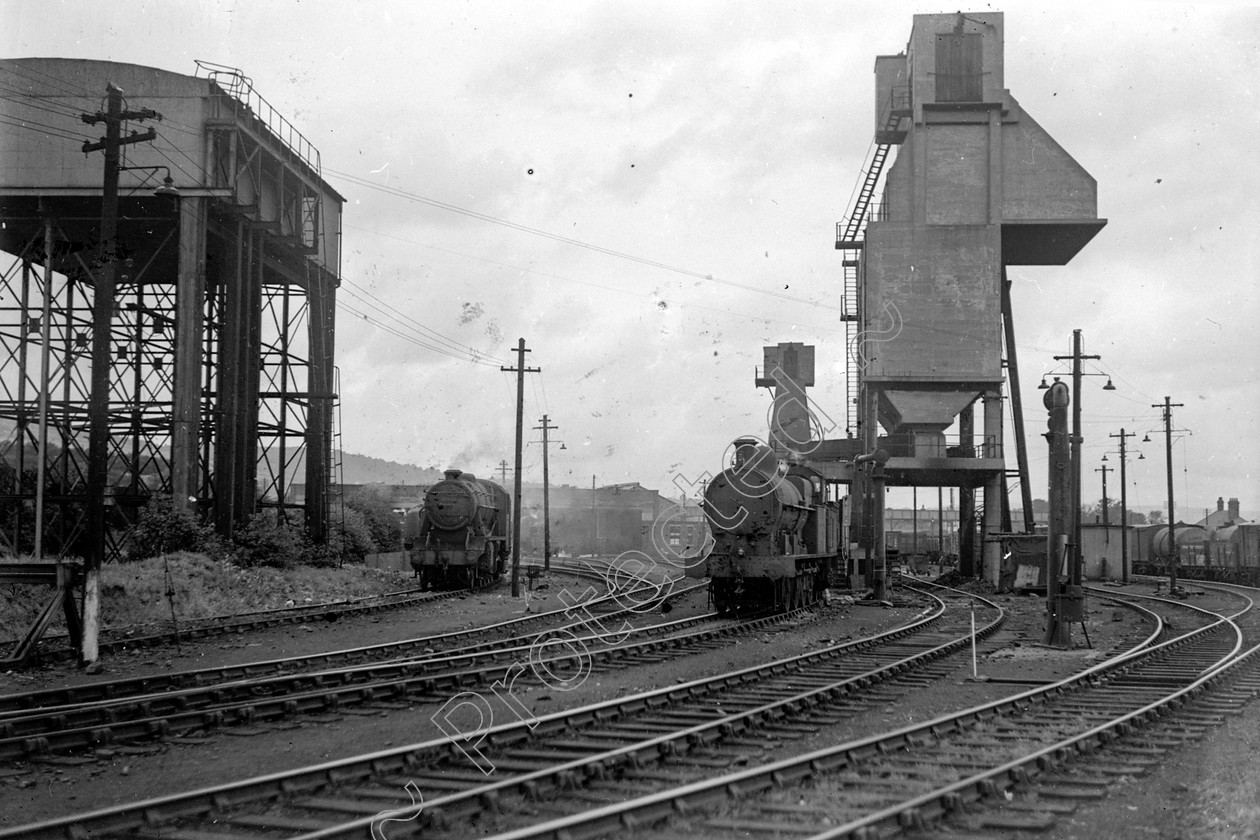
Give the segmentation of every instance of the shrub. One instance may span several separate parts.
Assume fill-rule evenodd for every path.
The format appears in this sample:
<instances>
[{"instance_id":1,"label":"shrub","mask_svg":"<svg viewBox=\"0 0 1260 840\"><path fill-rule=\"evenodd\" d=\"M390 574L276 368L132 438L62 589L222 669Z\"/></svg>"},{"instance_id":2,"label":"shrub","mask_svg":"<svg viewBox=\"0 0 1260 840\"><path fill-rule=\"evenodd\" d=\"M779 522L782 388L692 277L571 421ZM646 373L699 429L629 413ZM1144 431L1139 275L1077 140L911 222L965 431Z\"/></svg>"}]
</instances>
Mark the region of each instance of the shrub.
<instances>
[{"instance_id":1,"label":"shrub","mask_svg":"<svg viewBox=\"0 0 1260 840\"><path fill-rule=\"evenodd\" d=\"M335 514L328 525L327 552L334 562L344 562L359 563L363 561L366 554L378 550L368 525L362 512L346 504L344 511L344 520Z\"/></svg>"},{"instance_id":2,"label":"shrub","mask_svg":"<svg viewBox=\"0 0 1260 840\"><path fill-rule=\"evenodd\" d=\"M347 491L344 497L344 508L348 518L351 510L360 514L363 522L368 530L374 547L367 550L386 552L399 550L401 546L401 519L393 510L391 503L376 488L361 487Z\"/></svg>"},{"instance_id":3,"label":"shrub","mask_svg":"<svg viewBox=\"0 0 1260 840\"><path fill-rule=\"evenodd\" d=\"M179 551L216 553L217 539L213 528L200 522L195 514L183 506L176 505L171 496L152 496L141 510L137 521L127 532L125 559L132 562Z\"/></svg>"},{"instance_id":4,"label":"shrub","mask_svg":"<svg viewBox=\"0 0 1260 840\"><path fill-rule=\"evenodd\" d=\"M232 537L232 555L237 564L244 567L265 566L288 569L315 558L310 542L302 528L288 524L271 511L265 511L255 515L244 525L237 528Z\"/></svg>"}]
</instances>

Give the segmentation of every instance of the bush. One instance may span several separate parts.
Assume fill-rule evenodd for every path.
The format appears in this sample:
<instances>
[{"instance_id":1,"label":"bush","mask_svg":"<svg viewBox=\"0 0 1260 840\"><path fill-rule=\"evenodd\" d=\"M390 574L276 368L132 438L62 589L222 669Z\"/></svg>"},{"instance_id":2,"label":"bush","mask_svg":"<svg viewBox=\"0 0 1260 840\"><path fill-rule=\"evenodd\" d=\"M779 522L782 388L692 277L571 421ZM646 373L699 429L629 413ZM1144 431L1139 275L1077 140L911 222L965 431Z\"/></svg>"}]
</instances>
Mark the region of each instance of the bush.
<instances>
[{"instance_id":1,"label":"bush","mask_svg":"<svg viewBox=\"0 0 1260 840\"><path fill-rule=\"evenodd\" d=\"M123 559L132 562L178 552L203 553L214 559L229 559L239 567L266 567L289 569L299 565L327 567L346 562L361 563L367 553L379 550L374 540L370 517L357 507L345 506L344 521L329 522L327 545L314 545L301 524L285 522L274 510L260 511L235 530L230 540L222 540L210 525L200 523L194 513L174 503L170 496L153 496L141 510L137 521L127 532Z\"/></svg>"},{"instance_id":2,"label":"bush","mask_svg":"<svg viewBox=\"0 0 1260 840\"><path fill-rule=\"evenodd\" d=\"M244 567L263 566L288 569L313 560L322 565L328 562L323 552L314 552L304 530L282 521L274 512L265 511L255 515L244 525L236 529L232 538L232 555L237 564Z\"/></svg>"},{"instance_id":3,"label":"bush","mask_svg":"<svg viewBox=\"0 0 1260 840\"><path fill-rule=\"evenodd\" d=\"M194 513L183 506L176 505L171 496L153 496L141 510L137 521L128 531L124 557L129 563L180 551L213 554L217 553L218 541L212 527L202 524Z\"/></svg>"},{"instance_id":4,"label":"bush","mask_svg":"<svg viewBox=\"0 0 1260 840\"><path fill-rule=\"evenodd\" d=\"M348 505L344 509L344 520L340 522L336 514L328 526L327 551L331 558L341 562L362 563L366 554L377 550L371 532L363 514Z\"/></svg>"},{"instance_id":5,"label":"bush","mask_svg":"<svg viewBox=\"0 0 1260 840\"><path fill-rule=\"evenodd\" d=\"M343 502L348 524L351 510L359 513L367 529L374 547L367 550L384 552L395 551L401 549L401 519L393 510L391 503L376 488L360 487L346 492ZM330 524L330 531L339 526Z\"/></svg>"}]
</instances>

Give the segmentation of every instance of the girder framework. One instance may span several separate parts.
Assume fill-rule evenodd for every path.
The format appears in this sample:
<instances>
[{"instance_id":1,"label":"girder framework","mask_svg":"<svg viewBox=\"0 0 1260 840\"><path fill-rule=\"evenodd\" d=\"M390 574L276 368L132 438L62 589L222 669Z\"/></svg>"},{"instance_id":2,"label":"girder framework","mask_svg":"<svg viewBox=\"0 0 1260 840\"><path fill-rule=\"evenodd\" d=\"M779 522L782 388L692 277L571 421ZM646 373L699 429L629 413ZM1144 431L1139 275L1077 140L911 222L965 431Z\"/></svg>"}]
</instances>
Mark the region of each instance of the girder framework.
<instances>
[{"instance_id":1,"label":"girder framework","mask_svg":"<svg viewBox=\"0 0 1260 840\"><path fill-rule=\"evenodd\" d=\"M142 103L166 114L167 122L152 148L163 160L184 162L173 174L180 197L153 196L149 181L125 185L119 202L108 404L108 554L115 557L126 548L116 541L150 495L162 492L197 508L227 534L264 506L291 522L303 522L318 540L326 530L333 390L333 326L341 197L321 180L318 153L256 93L240 72L206 66L210 78L193 78L130 65L26 58L0 62L0 76L40 97L39 85L56 76L56 91L81 90L83 102L65 106L67 127L72 109L93 107L107 81L148 92ZM23 165L0 170L0 309L0 442L0 551L17 554L31 551L38 466L45 468L44 553L83 555L94 302L102 213L99 157L66 164L64 150L48 144L49 163L42 162L43 148L15 128L3 140ZM305 504L295 510L287 489L303 479L309 487ZM19 96L3 105L5 114L21 121L24 106ZM40 395L47 391L46 423L40 424ZM148 146L134 148L127 163L138 163Z\"/></svg>"}]
</instances>

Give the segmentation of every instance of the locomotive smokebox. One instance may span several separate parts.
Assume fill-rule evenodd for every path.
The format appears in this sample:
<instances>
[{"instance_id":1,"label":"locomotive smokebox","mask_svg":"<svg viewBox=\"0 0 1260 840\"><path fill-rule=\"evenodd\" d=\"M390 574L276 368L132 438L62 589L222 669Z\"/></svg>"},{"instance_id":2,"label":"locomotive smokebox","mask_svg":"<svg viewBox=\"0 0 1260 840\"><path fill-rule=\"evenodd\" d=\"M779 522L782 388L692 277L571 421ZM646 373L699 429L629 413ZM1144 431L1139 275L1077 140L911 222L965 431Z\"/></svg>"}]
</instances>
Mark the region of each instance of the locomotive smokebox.
<instances>
[{"instance_id":1,"label":"locomotive smokebox","mask_svg":"<svg viewBox=\"0 0 1260 840\"><path fill-rule=\"evenodd\" d=\"M432 486L426 494L424 507L433 525L438 528L449 531L466 527L472 523L477 514L480 503L477 485L466 480L458 470L446 471L446 479Z\"/></svg>"}]
</instances>

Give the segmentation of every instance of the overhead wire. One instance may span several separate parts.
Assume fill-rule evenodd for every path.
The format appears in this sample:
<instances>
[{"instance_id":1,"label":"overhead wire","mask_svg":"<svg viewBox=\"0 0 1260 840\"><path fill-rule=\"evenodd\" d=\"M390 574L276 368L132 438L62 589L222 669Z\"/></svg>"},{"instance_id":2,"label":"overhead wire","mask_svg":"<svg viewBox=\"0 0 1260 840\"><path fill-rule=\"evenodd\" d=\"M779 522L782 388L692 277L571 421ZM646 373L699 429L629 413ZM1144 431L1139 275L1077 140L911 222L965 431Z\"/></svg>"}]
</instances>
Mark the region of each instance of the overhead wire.
<instances>
[{"instance_id":1,"label":"overhead wire","mask_svg":"<svg viewBox=\"0 0 1260 840\"><path fill-rule=\"evenodd\" d=\"M6 72L32 83L53 89L64 95L88 98L98 98L101 93L92 91L63 78L46 73L31 65L18 65L10 61L1 69Z\"/></svg>"},{"instance_id":2,"label":"overhead wire","mask_svg":"<svg viewBox=\"0 0 1260 840\"><path fill-rule=\"evenodd\" d=\"M375 327L408 342L447 356L465 361L470 361L480 364L490 364L479 360L446 351L439 347L427 344L416 339L414 335L409 335L386 323L379 320L372 315L347 304L343 304L339 306Z\"/></svg>"},{"instance_id":3,"label":"overhead wire","mask_svg":"<svg viewBox=\"0 0 1260 840\"><path fill-rule=\"evenodd\" d=\"M42 135L75 141L83 141L88 139L82 135L75 135L62 128L31 120L0 114L0 123L23 129L34 131Z\"/></svg>"},{"instance_id":4,"label":"overhead wire","mask_svg":"<svg viewBox=\"0 0 1260 840\"><path fill-rule=\"evenodd\" d=\"M565 244L660 269L670 272L814 307L841 311L841 307L721 278L714 275L678 266L565 236L505 219L397 188L386 186L351 174L330 169L324 169L328 173L343 178L351 183L418 203Z\"/></svg>"},{"instance_id":5,"label":"overhead wire","mask_svg":"<svg viewBox=\"0 0 1260 840\"><path fill-rule=\"evenodd\" d=\"M411 343L448 357L488 366L497 365L498 361L484 355L474 348L461 345L447 346L427 340L414 330L399 327L380 320L377 315L369 315L339 297L338 306L358 315L369 323ZM381 307L347 289L343 288L350 296L388 318L392 316L386 311L382 312Z\"/></svg>"},{"instance_id":6,"label":"overhead wire","mask_svg":"<svg viewBox=\"0 0 1260 840\"><path fill-rule=\"evenodd\" d=\"M483 359L496 364L508 364L505 360L450 338L407 315L401 313L396 306L392 306L361 287L343 278L342 283L342 290L376 309L387 317L400 323L407 329L414 330L426 341L435 341L454 351Z\"/></svg>"},{"instance_id":7,"label":"overhead wire","mask_svg":"<svg viewBox=\"0 0 1260 840\"><path fill-rule=\"evenodd\" d=\"M508 263L420 241L350 224L343 224L343 229L356 230L377 236L472 260L518 272L567 282L642 299L643 293L539 270L535 268ZM789 324L793 326L817 330L821 334L835 330L834 326L825 326L803 322L799 319L791 320L770 317L764 314L751 314L687 301L675 304L680 308L689 310L696 309L769 323Z\"/></svg>"}]
</instances>

